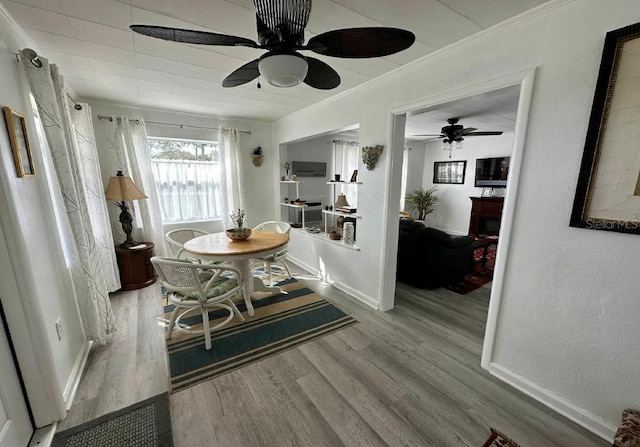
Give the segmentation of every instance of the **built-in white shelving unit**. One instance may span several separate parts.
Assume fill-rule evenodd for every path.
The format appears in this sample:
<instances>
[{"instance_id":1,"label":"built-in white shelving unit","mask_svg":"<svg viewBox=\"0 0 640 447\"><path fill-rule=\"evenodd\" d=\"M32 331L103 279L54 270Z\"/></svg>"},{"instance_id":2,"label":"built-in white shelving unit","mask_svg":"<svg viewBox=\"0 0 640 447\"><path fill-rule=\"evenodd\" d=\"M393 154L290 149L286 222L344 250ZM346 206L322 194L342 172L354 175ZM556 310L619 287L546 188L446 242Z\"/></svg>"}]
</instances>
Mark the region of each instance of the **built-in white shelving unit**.
<instances>
[{"instance_id":1,"label":"built-in white shelving unit","mask_svg":"<svg viewBox=\"0 0 640 447\"><path fill-rule=\"evenodd\" d=\"M305 221L305 205L298 205L294 203L290 202L289 203L281 202L280 205L286 207L293 208L297 208L301 209L301 222L303 230L306 226ZM299 184L303 182L300 181L286 180L284 181L280 181L280 184L295 185L296 197L289 200L294 200L299 198Z\"/></svg>"},{"instance_id":2,"label":"built-in white shelving unit","mask_svg":"<svg viewBox=\"0 0 640 447\"><path fill-rule=\"evenodd\" d=\"M361 249L354 244L346 244L343 239L336 241L329 239L330 226L328 222L327 215L349 218L361 219L361 215L354 213L346 213L334 210L322 210L325 215L324 222L324 231L325 235L329 241L336 243L345 247L359 250ZM332 196L331 203L335 203L337 197L336 190L336 186L345 186L347 187L355 185L361 185L363 182L344 182L328 181L327 184L332 186Z\"/></svg>"},{"instance_id":3,"label":"built-in white shelving unit","mask_svg":"<svg viewBox=\"0 0 640 447\"><path fill-rule=\"evenodd\" d=\"M337 240L333 240L329 238L329 228L327 215L360 219L362 217L356 213L346 213L333 210L322 210L324 217L324 232L317 233L306 231L305 214L306 205L299 205L292 202L286 203L281 201L280 206L287 208L297 208L301 209L301 218L302 228L295 228L292 230L302 231L311 236L317 238L324 240L332 244L360 252L360 248L355 244L346 244L343 239ZM332 181L326 183L333 186L332 191L331 204L335 203L336 199L336 185L342 186L361 185L363 182L338 182ZM301 181L285 180L278 183L288 185L295 185L295 198L290 198L290 200L294 200L299 197L299 185Z\"/></svg>"}]
</instances>

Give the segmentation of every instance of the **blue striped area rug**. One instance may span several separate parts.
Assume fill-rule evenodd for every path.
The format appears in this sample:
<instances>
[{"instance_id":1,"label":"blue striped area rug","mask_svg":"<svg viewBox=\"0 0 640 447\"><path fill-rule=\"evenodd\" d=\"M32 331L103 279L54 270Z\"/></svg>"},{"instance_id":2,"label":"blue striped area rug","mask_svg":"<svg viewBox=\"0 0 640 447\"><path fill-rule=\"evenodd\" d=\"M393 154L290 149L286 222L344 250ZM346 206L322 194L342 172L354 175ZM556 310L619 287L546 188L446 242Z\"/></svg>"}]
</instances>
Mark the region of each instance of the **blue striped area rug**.
<instances>
[{"instance_id":1,"label":"blue striped area rug","mask_svg":"<svg viewBox=\"0 0 640 447\"><path fill-rule=\"evenodd\" d=\"M235 318L230 323L219 330L212 333L212 349L207 351L204 346L204 337L200 335L189 335L174 330L170 340L166 340L169 359L171 392L173 393L287 350L330 333L357 323L357 321L294 279L288 279L277 284L287 293L254 300L255 316L251 318L247 316L245 304L237 304L245 319L244 323ZM202 325L201 315L195 315L181 319L181 325L196 329ZM227 315L226 311L215 310L208 314L212 322ZM169 304L164 309L167 322L174 307Z\"/></svg>"}]
</instances>

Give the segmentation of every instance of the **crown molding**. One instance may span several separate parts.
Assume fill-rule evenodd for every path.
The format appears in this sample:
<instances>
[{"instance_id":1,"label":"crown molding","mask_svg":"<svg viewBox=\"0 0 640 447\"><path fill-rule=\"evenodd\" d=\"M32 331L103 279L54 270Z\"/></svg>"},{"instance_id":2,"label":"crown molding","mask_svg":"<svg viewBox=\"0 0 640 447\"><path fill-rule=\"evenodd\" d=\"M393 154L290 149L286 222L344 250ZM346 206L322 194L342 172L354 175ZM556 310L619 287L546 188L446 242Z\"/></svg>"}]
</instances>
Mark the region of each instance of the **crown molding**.
<instances>
[{"instance_id":1,"label":"crown molding","mask_svg":"<svg viewBox=\"0 0 640 447\"><path fill-rule=\"evenodd\" d=\"M312 110L315 108L331 102L359 90L367 88L383 80L413 69L417 66L429 61L438 59L458 50L472 45L513 28L575 1L576 0L551 0L511 18L455 42L381 75L369 80L364 83L300 110L276 120L274 123L285 120L290 116L305 110Z\"/></svg>"},{"instance_id":2,"label":"crown molding","mask_svg":"<svg viewBox=\"0 0 640 447\"><path fill-rule=\"evenodd\" d=\"M17 53L24 48L31 48L38 53L40 53L39 49L33 40L15 20L13 17L2 3L0 3L0 30L0 34L4 39L9 49Z\"/></svg>"}]
</instances>

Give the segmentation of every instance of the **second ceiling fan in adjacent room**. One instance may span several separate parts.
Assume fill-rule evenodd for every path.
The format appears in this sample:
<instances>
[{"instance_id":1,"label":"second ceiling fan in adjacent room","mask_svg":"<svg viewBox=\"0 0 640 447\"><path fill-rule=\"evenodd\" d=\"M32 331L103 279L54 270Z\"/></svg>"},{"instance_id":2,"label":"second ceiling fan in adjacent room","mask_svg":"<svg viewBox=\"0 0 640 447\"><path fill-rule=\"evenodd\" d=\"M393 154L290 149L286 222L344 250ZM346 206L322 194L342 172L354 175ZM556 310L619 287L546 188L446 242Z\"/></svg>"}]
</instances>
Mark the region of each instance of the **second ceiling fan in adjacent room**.
<instances>
[{"instance_id":1,"label":"second ceiling fan in adjacent room","mask_svg":"<svg viewBox=\"0 0 640 447\"><path fill-rule=\"evenodd\" d=\"M448 125L441 128L441 134L418 134L413 136L428 137L432 137L425 139L442 139L443 147L444 150L450 150L449 157L451 159L451 150L455 148L461 148L464 137L471 136L491 136L502 135L503 131L480 131L476 128L470 127L465 128L462 124L456 124L459 122L459 118L451 118L447 119Z\"/></svg>"}]
</instances>

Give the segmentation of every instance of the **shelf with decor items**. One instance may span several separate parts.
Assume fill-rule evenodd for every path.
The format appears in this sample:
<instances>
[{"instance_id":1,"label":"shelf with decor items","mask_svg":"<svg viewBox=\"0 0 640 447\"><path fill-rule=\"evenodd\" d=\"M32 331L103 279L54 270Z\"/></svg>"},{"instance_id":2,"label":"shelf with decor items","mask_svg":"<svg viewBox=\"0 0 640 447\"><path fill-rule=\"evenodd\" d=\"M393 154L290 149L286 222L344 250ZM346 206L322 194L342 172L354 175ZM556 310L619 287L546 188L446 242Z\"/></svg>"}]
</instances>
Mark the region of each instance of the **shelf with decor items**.
<instances>
[{"instance_id":1,"label":"shelf with decor items","mask_svg":"<svg viewBox=\"0 0 640 447\"><path fill-rule=\"evenodd\" d=\"M339 212L328 210L323 210L323 213L326 214L338 216L349 217L357 218L361 218L362 216L358 214L354 213Z\"/></svg>"},{"instance_id":2,"label":"shelf with decor items","mask_svg":"<svg viewBox=\"0 0 640 447\"><path fill-rule=\"evenodd\" d=\"M343 239L337 240L331 240L327 234L321 230L317 233L303 230L304 229L292 229L292 231L298 231L307 234L312 237L318 239L322 240L331 244L335 245L352 250L357 251L361 251L361 248L355 244L349 244L345 243Z\"/></svg>"},{"instance_id":3,"label":"shelf with decor items","mask_svg":"<svg viewBox=\"0 0 640 447\"><path fill-rule=\"evenodd\" d=\"M305 220L305 204L295 204L294 201L299 198L299 185L303 181L293 180L283 180L278 183L287 185L287 194L289 190L288 187L291 185L295 185L295 199L290 199L290 202L281 202L280 205L286 208L297 208L301 209L301 227L304 228L306 227ZM289 215L287 215L287 221L289 221Z\"/></svg>"},{"instance_id":4,"label":"shelf with decor items","mask_svg":"<svg viewBox=\"0 0 640 447\"><path fill-rule=\"evenodd\" d=\"M322 210L325 216L324 221L324 232L327 238L329 238L332 231L340 236L340 240L329 240L349 248L354 246L354 244L345 243L343 238L344 222L352 222L354 227L354 239L355 235L356 219L360 219L362 216L354 212L341 211L335 208L332 210ZM328 181L327 184L332 186L332 192L331 203L335 207L339 205L341 194L343 203L348 206L344 193L336 194L336 186L346 187L362 185L362 182L358 182ZM329 225L329 216L337 216L333 225Z\"/></svg>"}]
</instances>

